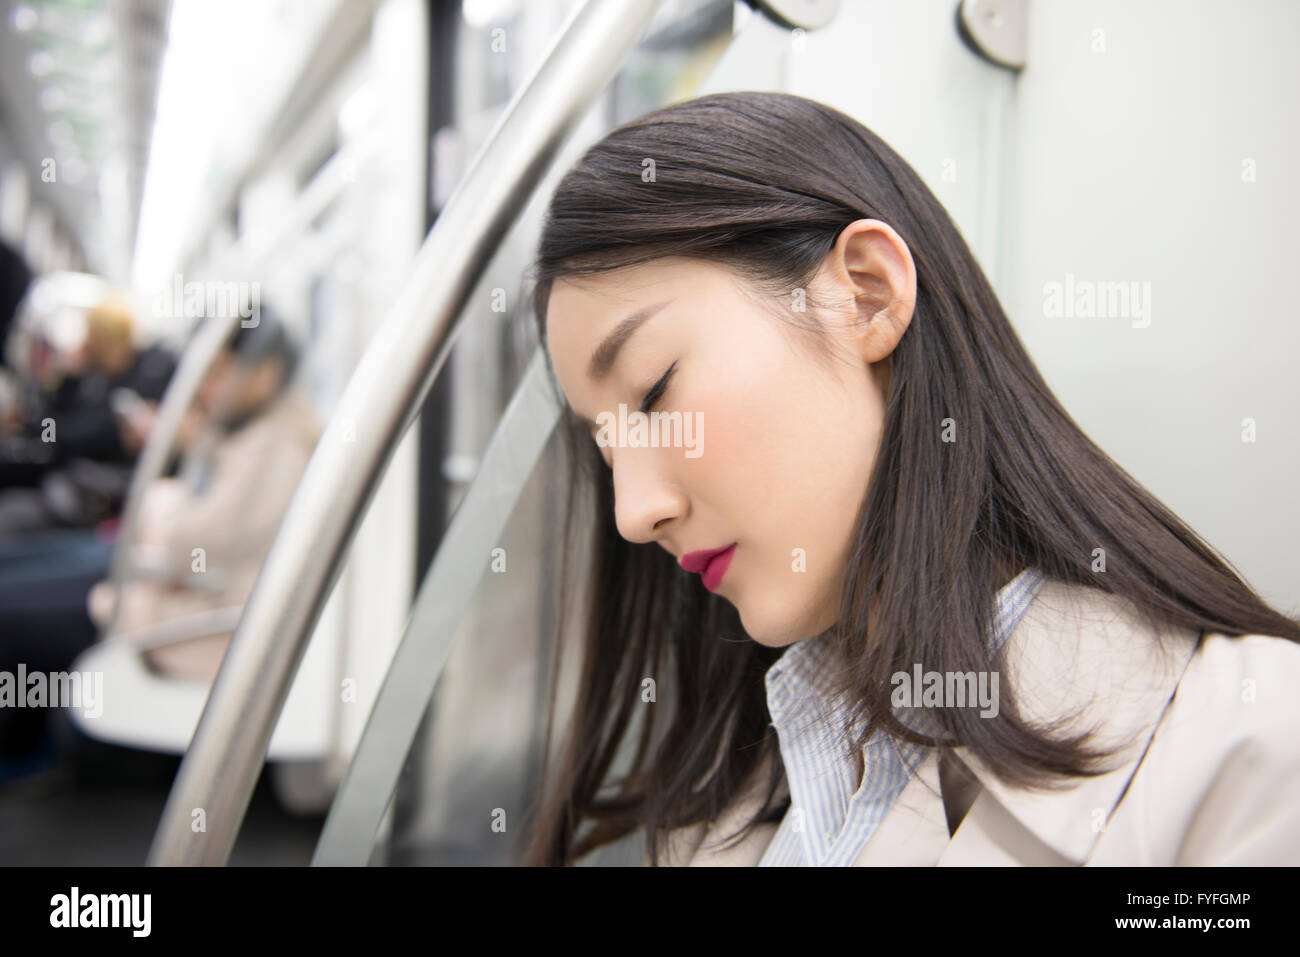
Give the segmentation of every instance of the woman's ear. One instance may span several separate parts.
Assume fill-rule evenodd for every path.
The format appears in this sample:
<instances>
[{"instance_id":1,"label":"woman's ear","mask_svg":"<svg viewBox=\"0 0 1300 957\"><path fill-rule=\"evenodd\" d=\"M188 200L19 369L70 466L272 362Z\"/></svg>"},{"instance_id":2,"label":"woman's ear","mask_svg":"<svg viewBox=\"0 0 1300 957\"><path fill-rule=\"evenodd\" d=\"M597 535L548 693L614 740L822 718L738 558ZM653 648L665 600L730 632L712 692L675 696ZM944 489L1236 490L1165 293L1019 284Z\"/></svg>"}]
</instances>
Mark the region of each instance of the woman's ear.
<instances>
[{"instance_id":1,"label":"woman's ear","mask_svg":"<svg viewBox=\"0 0 1300 957\"><path fill-rule=\"evenodd\" d=\"M859 354L868 365L880 362L892 353L910 323L916 298L916 273L913 258L907 245L892 227L880 220L862 219L851 223L842 230L826 261L830 277L855 304L851 331Z\"/></svg>"}]
</instances>

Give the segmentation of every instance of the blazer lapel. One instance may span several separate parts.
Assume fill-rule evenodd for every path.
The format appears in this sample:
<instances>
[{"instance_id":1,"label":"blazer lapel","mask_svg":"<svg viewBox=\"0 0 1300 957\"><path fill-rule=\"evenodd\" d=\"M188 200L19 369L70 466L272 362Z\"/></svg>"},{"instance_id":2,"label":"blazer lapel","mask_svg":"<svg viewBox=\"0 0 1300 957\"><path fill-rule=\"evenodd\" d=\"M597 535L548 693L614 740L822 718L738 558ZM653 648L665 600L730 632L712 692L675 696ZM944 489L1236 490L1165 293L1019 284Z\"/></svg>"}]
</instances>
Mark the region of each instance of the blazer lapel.
<instances>
[{"instance_id":1,"label":"blazer lapel","mask_svg":"<svg viewBox=\"0 0 1300 957\"><path fill-rule=\"evenodd\" d=\"M854 861L854 866L932 866L950 841L946 818L940 794L939 764L937 752L931 751L926 756L872 836Z\"/></svg>"},{"instance_id":2,"label":"blazer lapel","mask_svg":"<svg viewBox=\"0 0 1300 957\"><path fill-rule=\"evenodd\" d=\"M1021 715L1035 724L1066 719L1061 733L1073 734L1095 728L1092 745L1117 748L1106 773L1048 791L1008 788L966 745L953 750L984 786L938 863L942 864L1084 864L1147 751L1158 724L1199 644L1196 630L1151 627L1130 604L1099 590L1049 580L1008 640L1003 687L1015 686Z\"/></svg>"},{"instance_id":3,"label":"blazer lapel","mask_svg":"<svg viewBox=\"0 0 1300 957\"><path fill-rule=\"evenodd\" d=\"M940 794L937 753L928 754L854 865L1078 865L1086 863L1148 749L1160 721L1198 647L1200 635L1194 630L1152 626L1129 604L1101 590L1048 580L1007 641L1000 687L1014 686L1020 715L1030 723L1061 724L1055 733L1071 735L1093 729L1092 745L1116 749L1104 774L1047 790L1014 789L1003 783L966 745L953 751L978 779L983 789L950 839ZM765 825L737 848L721 853L714 843L756 809L755 779L747 793L714 826L697 825L681 850L691 864L757 864L777 825Z\"/></svg>"}]
</instances>

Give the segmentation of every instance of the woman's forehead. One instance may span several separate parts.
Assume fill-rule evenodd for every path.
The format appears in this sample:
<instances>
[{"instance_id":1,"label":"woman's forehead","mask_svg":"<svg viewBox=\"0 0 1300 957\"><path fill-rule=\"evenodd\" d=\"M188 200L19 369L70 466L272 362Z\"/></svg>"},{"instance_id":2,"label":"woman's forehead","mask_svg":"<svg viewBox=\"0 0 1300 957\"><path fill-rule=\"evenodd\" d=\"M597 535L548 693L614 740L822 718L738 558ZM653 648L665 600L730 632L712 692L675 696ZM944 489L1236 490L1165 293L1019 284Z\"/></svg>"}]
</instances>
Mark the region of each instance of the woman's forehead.
<instances>
[{"instance_id":1,"label":"woman's forehead","mask_svg":"<svg viewBox=\"0 0 1300 957\"><path fill-rule=\"evenodd\" d=\"M548 328L557 315L595 321L617 322L630 310L668 298L709 294L729 278L725 270L710 262L682 257L668 257L647 263L623 267L599 273L560 277L555 280L550 291L546 315Z\"/></svg>"}]
</instances>

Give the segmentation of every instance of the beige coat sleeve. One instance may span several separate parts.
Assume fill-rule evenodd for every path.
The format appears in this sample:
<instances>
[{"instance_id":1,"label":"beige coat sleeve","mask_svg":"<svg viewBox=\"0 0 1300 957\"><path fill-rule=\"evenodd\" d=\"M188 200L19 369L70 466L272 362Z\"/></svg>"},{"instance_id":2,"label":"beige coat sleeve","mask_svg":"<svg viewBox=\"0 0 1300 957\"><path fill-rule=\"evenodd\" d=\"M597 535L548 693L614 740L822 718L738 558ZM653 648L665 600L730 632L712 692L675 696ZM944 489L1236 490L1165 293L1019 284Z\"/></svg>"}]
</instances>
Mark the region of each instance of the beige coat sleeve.
<instances>
[{"instance_id":1,"label":"beige coat sleeve","mask_svg":"<svg viewBox=\"0 0 1300 957\"><path fill-rule=\"evenodd\" d=\"M219 452L207 491L171 501L160 542L171 564L185 574L194 572L194 549L202 549L205 569L231 579L241 578L249 565L260 565L270 547L283 515L303 474L312 451L275 421L252 423Z\"/></svg>"},{"instance_id":2,"label":"beige coat sleeve","mask_svg":"<svg viewBox=\"0 0 1300 957\"><path fill-rule=\"evenodd\" d=\"M1166 798L1171 806L1190 797L1191 807L1176 863L1183 865L1300 865L1300 645L1281 638L1261 636L1209 637L1199 659L1180 684L1177 697L1198 707L1178 717L1161 749L1170 771L1162 777L1168 788ZM1179 764L1195 773L1175 774Z\"/></svg>"}]
</instances>

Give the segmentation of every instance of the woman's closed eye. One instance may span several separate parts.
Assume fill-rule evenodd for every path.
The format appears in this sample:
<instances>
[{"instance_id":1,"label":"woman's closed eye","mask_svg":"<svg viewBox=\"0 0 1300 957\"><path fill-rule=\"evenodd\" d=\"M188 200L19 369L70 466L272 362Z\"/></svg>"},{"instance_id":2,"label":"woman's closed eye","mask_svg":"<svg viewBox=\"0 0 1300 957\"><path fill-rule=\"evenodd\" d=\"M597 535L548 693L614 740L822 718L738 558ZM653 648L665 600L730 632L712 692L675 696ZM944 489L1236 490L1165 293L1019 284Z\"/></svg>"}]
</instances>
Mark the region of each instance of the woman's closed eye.
<instances>
[{"instance_id":1,"label":"woman's closed eye","mask_svg":"<svg viewBox=\"0 0 1300 957\"><path fill-rule=\"evenodd\" d=\"M648 415L665 392L670 379L675 370L677 364L675 360L654 385L647 390L640 405L640 413ZM600 452L601 458L607 468L612 469L612 465L604 451L604 447L599 440L600 427L593 427L589 434L597 445Z\"/></svg>"},{"instance_id":2,"label":"woman's closed eye","mask_svg":"<svg viewBox=\"0 0 1300 957\"><path fill-rule=\"evenodd\" d=\"M668 382L678 362L674 361L655 384L645 393L640 409L643 414L648 414L658 400L666 390Z\"/></svg>"}]
</instances>

